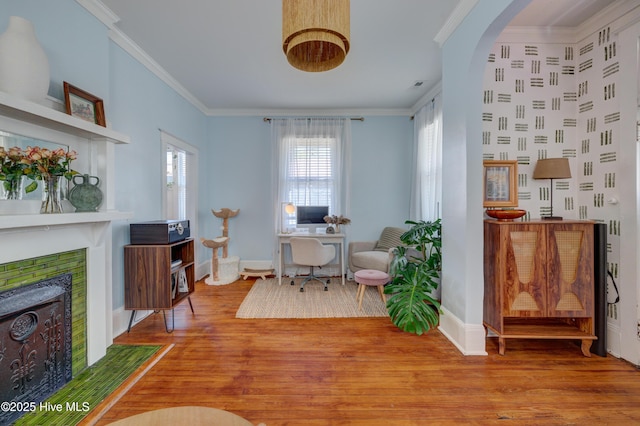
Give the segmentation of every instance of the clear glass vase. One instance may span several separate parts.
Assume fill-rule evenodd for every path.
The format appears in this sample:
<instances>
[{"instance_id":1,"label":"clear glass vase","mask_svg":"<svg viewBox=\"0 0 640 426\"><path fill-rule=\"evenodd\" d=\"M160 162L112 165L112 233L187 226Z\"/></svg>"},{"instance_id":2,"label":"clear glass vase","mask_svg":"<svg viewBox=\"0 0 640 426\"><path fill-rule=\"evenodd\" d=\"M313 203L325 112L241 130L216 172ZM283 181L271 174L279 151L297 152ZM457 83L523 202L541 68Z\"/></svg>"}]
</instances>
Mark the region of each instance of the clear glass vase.
<instances>
[{"instance_id":1,"label":"clear glass vase","mask_svg":"<svg viewBox=\"0 0 640 426\"><path fill-rule=\"evenodd\" d=\"M40 213L44 214L55 213L62 213L63 211L62 203L63 195L62 189L63 183L63 177L54 175L41 176L42 192L42 201Z\"/></svg>"},{"instance_id":2,"label":"clear glass vase","mask_svg":"<svg viewBox=\"0 0 640 426\"><path fill-rule=\"evenodd\" d=\"M19 176L19 177L2 181L1 182L0 199L9 200L21 200L23 195L23 183L24 181L23 176Z\"/></svg>"}]
</instances>

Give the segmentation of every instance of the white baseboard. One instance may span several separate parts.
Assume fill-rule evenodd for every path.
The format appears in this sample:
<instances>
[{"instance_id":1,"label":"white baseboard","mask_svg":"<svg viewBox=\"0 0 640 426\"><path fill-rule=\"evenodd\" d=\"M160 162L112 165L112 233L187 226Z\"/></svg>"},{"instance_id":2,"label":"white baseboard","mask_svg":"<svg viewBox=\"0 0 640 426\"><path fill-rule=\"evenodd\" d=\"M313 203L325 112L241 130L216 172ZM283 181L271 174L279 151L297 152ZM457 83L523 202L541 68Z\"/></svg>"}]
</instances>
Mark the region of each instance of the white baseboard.
<instances>
[{"instance_id":1,"label":"white baseboard","mask_svg":"<svg viewBox=\"0 0 640 426\"><path fill-rule=\"evenodd\" d=\"M112 310L113 332L113 338L127 332L132 311L126 310L122 307ZM140 310L136 312L134 320L132 327L136 324L141 321L148 316L154 312L151 310Z\"/></svg>"},{"instance_id":2,"label":"white baseboard","mask_svg":"<svg viewBox=\"0 0 640 426\"><path fill-rule=\"evenodd\" d=\"M210 275L210 269L211 261L207 261L202 263L201 263L196 266L196 273L195 278L196 280L200 280L209 275Z\"/></svg>"},{"instance_id":3,"label":"white baseboard","mask_svg":"<svg viewBox=\"0 0 640 426\"><path fill-rule=\"evenodd\" d=\"M274 268L273 264L271 260L240 260L240 272L246 268L255 269L266 269L266 270Z\"/></svg>"},{"instance_id":4,"label":"white baseboard","mask_svg":"<svg viewBox=\"0 0 640 426\"><path fill-rule=\"evenodd\" d=\"M483 355L487 356L486 347L486 330L482 324L466 324L450 312L446 308L442 307L442 313L440 317L440 324L438 329L455 345L462 354L479 356Z\"/></svg>"},{"instance_id":5,"label":"white baseboard","mask_svg":"<svg viewBox=\"0 0 640 426\"><path fill-rule=\"evenodd\" d=\"M606 340L607 351L613 356L619 358L621 357L622 349L621 347L622 337L620 328L616 324L607 323Z\"/></svg>"},{"instance_id":6,"label":"white baseboard","mask_svg":"<svg viewBox=\"0 0 640 426\"><path fill-rule=\"evenodd\" d=\"M241 258L239 265L240 272L246 268L255 269L266 269L266 270L274 268L272 260L242 260ZM199 264L196 268L196 280L200 280L210 274L211 261L210 260Z\"/></svg>"}]
</instances>

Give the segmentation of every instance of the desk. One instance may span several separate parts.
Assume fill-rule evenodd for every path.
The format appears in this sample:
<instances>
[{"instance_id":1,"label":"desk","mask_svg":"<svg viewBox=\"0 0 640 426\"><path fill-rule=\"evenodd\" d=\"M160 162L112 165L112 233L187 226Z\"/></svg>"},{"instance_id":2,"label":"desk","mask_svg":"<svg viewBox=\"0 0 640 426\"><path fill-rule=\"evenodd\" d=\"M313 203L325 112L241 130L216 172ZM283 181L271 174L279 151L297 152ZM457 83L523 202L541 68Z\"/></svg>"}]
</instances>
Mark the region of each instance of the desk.
<instances>
[{"instance_id":1,"label":"desk","mask_svg":"<svg viewBox=\"0 0 640 426\"><path fill-rule=\"evenodd\" d=\"M338 245L337 250L339 261L339 267L341 275L341 281L342 285L345 285L345 278L346 272L344 258L345 260L344 246L345 234L306 233L290 233L288 234L278 234L278 284L281 286L283 269L283 249L285 244L289 244L290 238L294 237L311 238L315 238L324 244L331 244Z\"/></svg>"}]
</instances>

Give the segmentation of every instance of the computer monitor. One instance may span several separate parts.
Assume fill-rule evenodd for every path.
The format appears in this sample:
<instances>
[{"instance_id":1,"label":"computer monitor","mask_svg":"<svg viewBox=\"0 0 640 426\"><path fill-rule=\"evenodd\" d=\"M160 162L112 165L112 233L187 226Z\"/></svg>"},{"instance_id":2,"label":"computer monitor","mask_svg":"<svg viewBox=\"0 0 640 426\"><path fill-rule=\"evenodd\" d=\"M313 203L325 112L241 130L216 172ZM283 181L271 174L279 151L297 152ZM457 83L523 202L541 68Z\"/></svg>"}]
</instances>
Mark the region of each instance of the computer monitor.
<instances>
[{"instance_id":1,"label":"computer monitor","mask_svg":"<svg viewBox=\"0 0 640 426\"><path fill-rule=\"evenodd\" d=\"M327 225L323 218L329 214L329 206L297 206L296 217L296 223L298 228L308 228L310 232L315 232L318 227L326 227Z\"/></svg>"}]
</instances>

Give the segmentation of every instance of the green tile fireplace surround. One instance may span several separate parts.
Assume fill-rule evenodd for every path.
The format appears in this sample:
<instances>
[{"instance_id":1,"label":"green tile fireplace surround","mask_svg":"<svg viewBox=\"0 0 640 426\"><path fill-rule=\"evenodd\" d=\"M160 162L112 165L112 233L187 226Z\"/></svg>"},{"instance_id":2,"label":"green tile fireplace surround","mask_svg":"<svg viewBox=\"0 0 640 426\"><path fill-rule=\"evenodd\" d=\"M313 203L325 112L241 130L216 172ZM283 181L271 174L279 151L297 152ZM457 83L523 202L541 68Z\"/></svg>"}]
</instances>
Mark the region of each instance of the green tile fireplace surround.
<instances>
[{"instance_id":1,"label":"green tile fireplace surround","mask_svg":"<svg viewBox=\"0 0 640 426\"><path fill-rule=\"evenodd\" d=\"M87 349L86 302L87 274L86 249L80 249L7 263L0 264L0 292L35 283L42 280L52 278L65 273L72 273L72 373L74 377L87 367Z\"/></svg>"}]
</instances>

